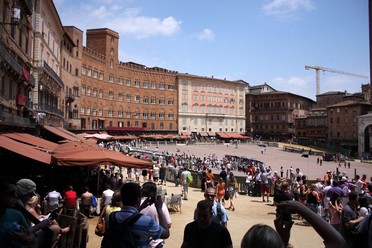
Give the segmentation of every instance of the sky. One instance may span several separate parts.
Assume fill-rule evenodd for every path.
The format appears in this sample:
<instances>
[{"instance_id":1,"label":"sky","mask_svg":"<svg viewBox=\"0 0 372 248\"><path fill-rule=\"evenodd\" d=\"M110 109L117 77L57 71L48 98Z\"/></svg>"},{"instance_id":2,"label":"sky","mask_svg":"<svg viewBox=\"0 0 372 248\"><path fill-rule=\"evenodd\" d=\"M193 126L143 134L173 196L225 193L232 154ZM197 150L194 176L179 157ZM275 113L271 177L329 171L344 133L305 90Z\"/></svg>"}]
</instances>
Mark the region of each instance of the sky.
<instances>
[{"instance_id":1,"label":"sky","mask_svg":"<svg viewBox=\"0 0 372 248\"><path fill-rule=\"evenodd\" d=\"M316 100L316 70L305 70L305 66L319 66L335 70L369 77L369 49L368 0L212 0L53 0L63 25L76 27L84 32L84 43L86 29L109 28L119 33L119 61L124 62L133 62L150 67L159 67L184 73L230 80L242 80L254 86L266 83L276 90L288 92ZM362 84L369 83L369 78L364 78L326 71L320 73L320 93L331 91L346 91L350 93L360 92Z\"/></svg>"}]
</instances>

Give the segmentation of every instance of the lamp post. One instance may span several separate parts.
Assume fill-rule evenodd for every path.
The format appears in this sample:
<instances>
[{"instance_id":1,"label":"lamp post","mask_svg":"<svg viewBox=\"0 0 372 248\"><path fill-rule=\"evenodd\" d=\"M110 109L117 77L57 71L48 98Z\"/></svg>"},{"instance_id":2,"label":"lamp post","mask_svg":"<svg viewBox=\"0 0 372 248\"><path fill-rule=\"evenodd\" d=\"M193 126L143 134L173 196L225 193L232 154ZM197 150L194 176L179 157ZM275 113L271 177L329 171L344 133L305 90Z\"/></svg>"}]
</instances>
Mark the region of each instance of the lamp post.
<instances>
[{"instance_id":1,"label":"lamp post","mask_svg":"<svg viewBox=\"0 0 372 248\"><path fill-rule=\"evenodd\" d=\"M0 22L1 25L18 25L20 23L21 17L21 10L19 6L17 5L16 1L14 1L12 6L11 9L12 14L11 18L11 22L9 23L4 22Z\"/></svg>"}]
</instances>

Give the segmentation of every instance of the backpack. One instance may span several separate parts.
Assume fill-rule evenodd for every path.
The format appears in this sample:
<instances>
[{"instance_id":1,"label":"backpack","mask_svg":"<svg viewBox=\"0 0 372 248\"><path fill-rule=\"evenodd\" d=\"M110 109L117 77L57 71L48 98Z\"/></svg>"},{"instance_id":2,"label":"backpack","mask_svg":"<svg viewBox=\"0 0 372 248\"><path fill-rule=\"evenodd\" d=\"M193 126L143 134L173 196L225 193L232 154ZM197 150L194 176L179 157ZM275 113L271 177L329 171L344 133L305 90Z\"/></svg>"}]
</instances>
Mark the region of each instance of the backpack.
<instances>
[{"instance_id":1,"label":"backpack","mask_svg":"<svg viewBox=\"0 0 372 248\"><path fill-rule=\"evenodd\" d=\"M94 195L93 197L92 195L91 202L92 207L97 207L98 201L97 203L97 199Z\"/></svg>"},{"instance_id":2,"label":"backpack","mask_svg":"<svg viewBox=\"0 0 372 248\"><path fill-rule=\"evenodd\" d=\"M191 173L189 174L188 174L186 179L188 183L192 183L193 181L193 177Z\"/></svg>"},{"instance_id":3,"label":"backpack","mask_svg":"<svg viewBox=\"0 0 372 248\"><path fill-rule=\"evenodd\" d=\"M217 213L215 216L212 212L212 221L223 225L224 223L222 222L223 212L222 214L221 203L219 202L217 202Z\"/></svg>"},{"instance_id":4,"label":"backpack","mask_svg":"<svg viewBox=\"0 0 372 248\"><path fill-rule=\"evenodd\" d=\"M109 216L108 220L110 225L106 231L103 240L102 238L101 248L131 248L131 247L135 248L137 247L136 243L135 238L131 229L131 226L143 215L140 213L136 213L129 217L122 223L118 223L116 217L116 212L112 212Z\"/></svg>"}]
</instances>

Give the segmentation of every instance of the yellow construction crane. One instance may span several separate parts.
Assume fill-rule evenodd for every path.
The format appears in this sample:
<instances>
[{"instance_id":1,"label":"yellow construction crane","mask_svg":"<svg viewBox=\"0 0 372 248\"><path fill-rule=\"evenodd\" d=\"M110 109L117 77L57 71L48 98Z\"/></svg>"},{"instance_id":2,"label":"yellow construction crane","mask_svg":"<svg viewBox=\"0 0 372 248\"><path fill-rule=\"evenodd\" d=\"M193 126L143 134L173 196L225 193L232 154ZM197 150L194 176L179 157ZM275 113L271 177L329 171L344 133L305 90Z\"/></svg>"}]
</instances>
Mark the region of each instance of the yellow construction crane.
<instances>
[{"instance_id":1,"label":"yellow construction crane","mask_svg":"<svg viewBox=\"0 0 372 248\"><path fill-rule=\"evenodd\" d=\"M313 69L316 71L316 93L317 95L320 94L320 71L325 71L342 74L350 76L358 77L363 78L368 78L367 76L351 73L345 72L340 70L332 69L324 67L318 66L305 66L305 68L306 70Z\"/></svg>"}]
</instances>

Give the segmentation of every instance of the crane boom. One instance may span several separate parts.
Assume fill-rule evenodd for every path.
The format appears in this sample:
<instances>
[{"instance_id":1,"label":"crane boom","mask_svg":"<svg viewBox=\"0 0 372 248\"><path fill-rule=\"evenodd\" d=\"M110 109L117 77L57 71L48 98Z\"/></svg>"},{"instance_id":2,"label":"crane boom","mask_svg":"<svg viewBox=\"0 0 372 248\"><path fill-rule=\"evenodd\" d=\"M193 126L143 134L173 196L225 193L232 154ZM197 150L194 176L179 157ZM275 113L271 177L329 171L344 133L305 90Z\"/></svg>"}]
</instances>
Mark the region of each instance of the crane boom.
<instances>
[{"instance_id":1,"label":"crane boom","mask_svg":"<svg viewBox=\"0 0 372 248\"><path fill-rule=\"evenodd\" d=\"M363 78L368 78L368 77L363 75L352 73L346 72L339 70L329 68L320 66L305 66L306 71L307 70L314 69L316 72L316 93L317 95L320 94L320 71L326 71L334 73L342 74L350 76L358 77Z\"/></svg>"}]
</instances>

